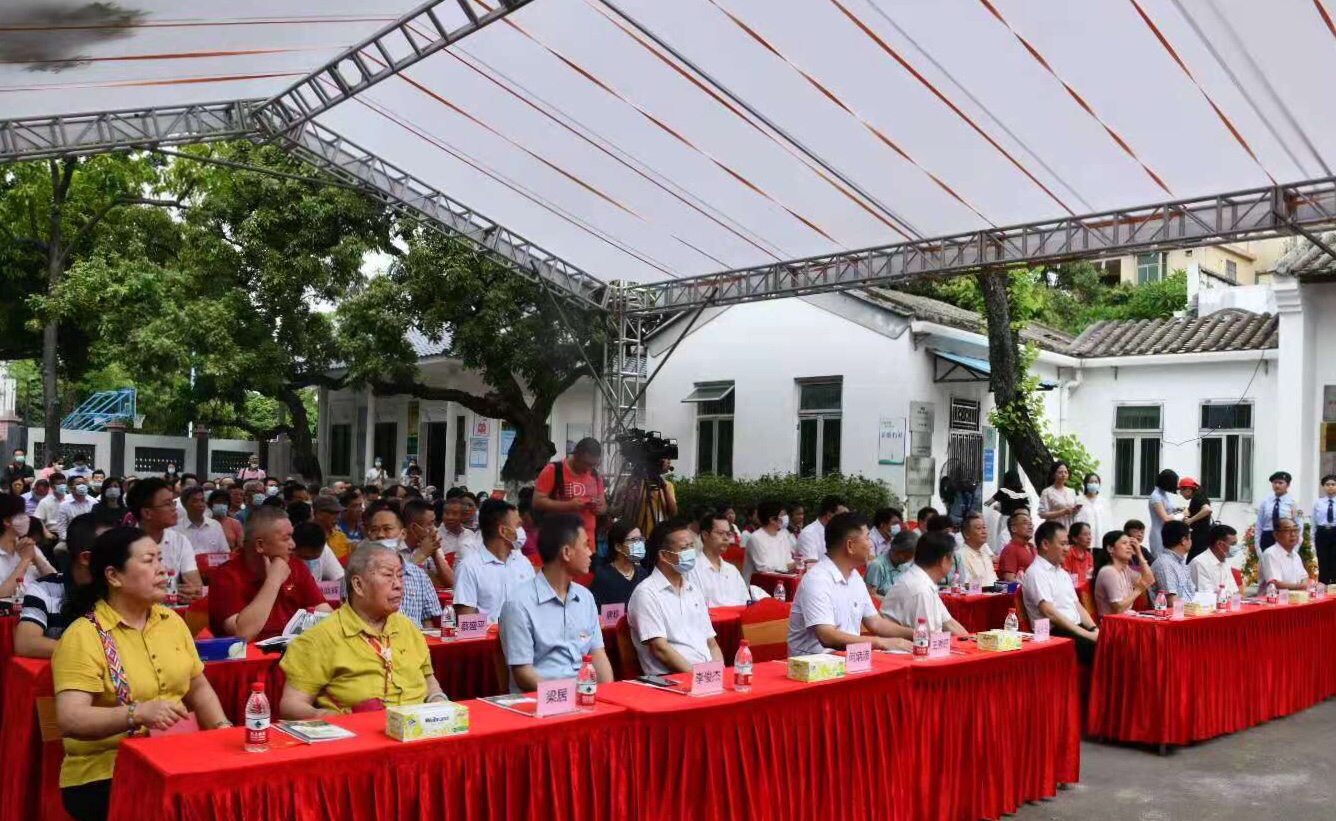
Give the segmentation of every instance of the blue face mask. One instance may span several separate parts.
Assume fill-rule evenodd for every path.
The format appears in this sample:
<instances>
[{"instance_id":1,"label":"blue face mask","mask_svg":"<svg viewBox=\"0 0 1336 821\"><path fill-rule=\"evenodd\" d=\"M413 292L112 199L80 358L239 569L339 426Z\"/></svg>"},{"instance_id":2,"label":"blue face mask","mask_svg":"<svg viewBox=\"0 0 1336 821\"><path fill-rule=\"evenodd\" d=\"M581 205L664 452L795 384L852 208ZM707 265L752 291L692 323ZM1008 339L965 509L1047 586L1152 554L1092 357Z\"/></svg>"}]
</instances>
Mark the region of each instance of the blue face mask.
<instances>
[{"instance_id":1,"label":"blue face mask","mask_svg":"<svg viewBox=\"0 0 1336 821\"><path fill-rule=\"evenodd\" d=\"M103 494L104 498L111 500L118 500L121 495L121 488L113 486L105 490Z\"/></svg>"},{"instance_id":2,"label":"blue face mask","mask_svg":"<svg viewBox=\"0 0 1336 821\"><path fill-rule=\"evenodd\" d=\"M687 548L679 551L679 556L674 568L679 574L687 574L693 569L696 563L696 552L695 548Z\"/></svg>"},{"instance_id":3,"label":"blue face mask","mask_svg":"<svg viewBox=\"0 0 1336 821\"><path fill-rule=\"evenodd\" d=\"M266 499L266 495L262 493L255 493L252 497L252 504L257 507L263 505Z\"/></svg>"},{"instance_id":4,"label":"blue face mask","mask_svg":"<svg viewBox=\"0 0 1336 821\"><path fill-rule=\"evenodd\" d=\"M314 560L303 560L304 563L313 576L317 579L320 579L320 559L316 559Z\"/></svg>"},{"instance_id":5,"label":"blue face mask","mask_svg":"<svg viewBox=\"0 0 1336 821\"><path fill-rule=\"evenodd\" d=\"M65 495L68 491L68 484L60 484L55 487L56 494L61 495Z\"/></svg>"},{"instance_id":6,"label":"blue face mask","mask_svg":"<svg viewBox=\"0 0 1336 821\"><path fill-rule=\"evenodd\" d=\"M893 569L898 572L903 572L912 564L913 560L912 559L901 563L891 562Z\"/></svg>"},{"instance_id":7,"label":"blue face mask","mask_svg":"<svg viewBox=\"0 0 1336 821\"><path fill-rule=\"evenodd\" d=\"M227 517L228 505L224 504L215 504L210 507L214 517L219 519Z\"/></svg>"},{"instance_id":8,"label":"blue face mask","mask_svg":"<svg viewBox=\"0 0 1336 821\"><path fill-rule=\"evenodd\" d=\"M901 531L901 524L891 524L890 530L892 537L899 534Z\"/></svg>"},{"instance_id":9,"label":"blue face mask","mask_svg":"<svg viewBox=\"0 0 1336 821\"><path fill-rule=\"evenodd\" d=\"M646 553L645 544L644 540L634 540L626 543L628 554L628 558L637 562L643 559Z\"/></svg>"},{"instance_id":10,"label":"blue face mask","mask_svg":"<svg viewBox=\"0 0 1336 821\"><path fill-rule=\"evenodd\" d=\"M1234 544L1229 546L1229 549L1227 555L1229 558L1233 558L1241 552L1242 548L1242 544L1237 542Z\"/></svg>"},{"instance_id":11,"label":"blue face mask","mask_svg":"<svg viewBox=\"0 0 1336 821\"><path fill-rule=\"evenodd\" d=\"M279 492L279 487L275 485L266 486L265 495L271 497L276 496Z\"/></svg>"},{"instance_id":12,"label":"blue face mask","mask_svg":"<svg viewBox=\"0 0 1336 821\"><path fill-rule=\"evenodd\" d=\"M82 497L88 495L89 489L87 485L82 484L74 487L74 493Z\"/></svg>"},{"instance_id":13,"label":"blue face mask","mask_svg":"<svg viewBox=\"0 0 1336 821\"><path fill-rule=\"evenodd\" d=\"M1101 486L1099 483L1090 482L1092 483L1087 483L1086 488L1087 493L1091 495L1096 495L1100 492Z\"/></svg>"}]
</instances>

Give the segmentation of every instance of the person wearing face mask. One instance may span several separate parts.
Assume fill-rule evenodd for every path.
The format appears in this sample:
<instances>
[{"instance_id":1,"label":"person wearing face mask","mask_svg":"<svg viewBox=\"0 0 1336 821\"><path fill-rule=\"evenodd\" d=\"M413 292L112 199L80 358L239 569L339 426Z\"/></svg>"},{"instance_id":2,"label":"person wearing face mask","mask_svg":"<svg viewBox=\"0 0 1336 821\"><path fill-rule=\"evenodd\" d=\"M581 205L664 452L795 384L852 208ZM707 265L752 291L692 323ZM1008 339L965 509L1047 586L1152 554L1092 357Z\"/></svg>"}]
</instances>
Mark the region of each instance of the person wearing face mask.
<instances>
[{"instance_id":1,"label":"person wearing face mask","mask_svg":"<svg viewBox=\"0 0 1336 821\"><path fill-rule=\"evenodd\" d=\"M818 561L825 553L825 528L834 516L848 510L843 500L835 496L826 496L821 502L817 519L805 526L798 537L795 554L795 558L810 563Z\"/></svg>"},{"instance_id":2,"label":"person wearing face mask","mask_svg":"<svg viewBox=\"0 0 1336 821\"><path fill-rule=\"evenodd\" d=\"M237 512L236 517L241 524L245 525L252 512L264 505L267 498L264 488L264 482L257 480L252 480L244 483L243 488L243 495L246 505L245 509Z\"/></svg>"},{"instance_id":3,"label":"person wearing face mask","mask_svg":"<svg viewBox=\"0 0 1336 821\"><path fill-rule=\"evenodd\" d=\"M520 522L517 508L505 500L489 499L481 510L479 518L484 547L466 555L455 567L456 583L454 592L457 611L461 614L486 613L490 624L496 622L511 587L517 583L532 579L534 572L532 565L516 547Z\"/></svg>"},{"instance_id":4,"label":"person wearing face mask","mask_svg":"<svg viewBox=\"0 0 1336 821\"><path fill-rule=\"evenodd\" d=\"M317 523L308 520L295 526L293 530L294 553L305 565L317 582L337 581L344 578L346 572L325 543L323 531Z\"/></svg>"},{"instance_id":5,"label":"person wearing face mask","mask_svg":"<svg viewBox=\"0 0 1336 821\"><path fill-rule=\"evenodd\" d=\"M104 509L124 512L123 487L122 480L118 477L109 477L104 481L101 492L98 498L98 507Z\"/></svg>"},{"instance_id":6,"label":"person wearing face mask","mask_svg":"<svg viewBox=\"0 0 1336 821\"><path fill-rule=\"evenodd\" d=\"M956 547L954 538L945 533L928 533L918 540L913 565L883 599L880 611L882 615L906 629L913 630L919 619L924 619L931 632L947 631L956 636L965 636L969 632L951 616L938 593L938 585L950 575L955 565L953 557ZM982 518L977 512L967 512L964 521L983 523ZM979 546L986 544L986 527Z\"/></svg>"},{"instance_id":7,"label":"person wearing face mask","mask_svg":"<svg viewBox=\"0 0 1336 821\"><path fill-rule=\"evenodd\" d=\"M208 493L207 500L212 516L212 521L217 522L222 529L228 552L236 550L242 546L243 532L241 524L229 514L231 495L229 490L220 488Z\"/></svg>"},{"instance_id":8,"label":"person wearing face mask","mask_svg":"<svg viewBox=\"0 0 1336 821\"><path fill-rule=\"evenodd\" d=\"M73 466L66 472L67 478L72 479L76 477L90 478L93 472L88 463L88 457L83 453L76 453L73 458Z\"/></svg>"},{"instance_id":9,"label":"person wearing face mask","mask_svg":"<svg viewBox=\"0 0 1336 821\"><path fill-rule=\"evenodd\" d=\"M96 503L89 493L90 489L88 479L83 476L76 476L70 480L69 485L71 493L59 506L55 525L52 529L59 540L64 541L69 524L75 517L92 511Z\"/></svg>"},{"instance_id":10,"label":"person wearing face mask","mask_svg":"<svg viewBox=\"0 0 1336 821\"><path fill-rule=\"evenodd\" d=\"M708 513L700 520L700 531L703 541L702 553L688 578L699 589L710 607L744 605L753 600L752 592L733 563L722 560L722 552L731 545L731 531L726 518L719 514Z\"/></svg>"},{"instance_id":11,"label":"person wearing face mask","mask_svg":"<svg viewBox=\"0 0 1336 821\"><path fill-rule=\"evenodd\" d=\"M32 520L25 511L21 498L6 494L0 496L0 524L4 528L0 535L0 600L13 597L21 580L26 585L35 582L39 577L54 573L54 569L39 549L30 529Z\"/></svg>"},{"instance_id":12,"label":"person wearing face mask","mask_svg":"<svg viewBox=\"0 0 1336 821\"><path fill-rule=\"evenodd\" d=\"M441 613L441 606L430 576L413 558L413 549L405 546L404 518L389 500L381 500L371 504L367 509L364 521L368 540L361 544L373 544L393 550L400 556L403 567L403 585L401 611L419 628L437 621Z\"/></svg>"},{"instance_id":13,"label":"person wearing face mask","mask_svg":"<svg viewBox=\"0 0 1336 821\"><path fill-rule=\"evenodd\" d=\"M655 570L633 590L627 605L628 624L642 669L648 674L659 674L689 672L694 664L723 660L702 591L689 578L697 562L691 531L684 520L670 519L658 524L653 531L654 548L649 551L655 557ZM772 522L779 522L777 512Z\"/></svg>"},{"instance_id":14,"label":"person wearing face mask","mask_svg":"<svg viewBox=\"0 0 1336 821\"><path fill-rule=\"evenodd\" d=\"M649 570L642 566L646 551L644 538L639 528L626 521L618 521L611 525L608 535L610 559L595 570L590 589L595 600L600 608L608 604L626 604L634 590L649 574Z\"/></svg>"},{"instance_id":15,"label":"person wearing face mask","mask_svg":"<svg viewBox=\"0 0 1336 821\"><path fill-rule=\"evenodd\" d=\"M912 565L919 534L915 531L903 529L892 537L888 550L869 563L864 574L864 582L870 593L883 598Z\"/></svg>"},{"instance_id":16,"label":"person wearing face mask","mask_svg":"<svg viewBox=\"0 0 1336 821\"><path fill-rule=\"evenodd\" d=\"M266 471L260 467L259 458L257 454L251 453L248 458L247 465L239 470L236 476L236 480L243 483L254 480L263 481L267 476Z\"/></svg>"},{"instance_id":17,"label":"person wearing face mask","mask_svg":"<svg viewBox=\"0 0 1336 821\"><path fill-rule=\"evenodd\" d=\"M373 460L373 466L366 471L364 479L364 484L374 486L379 488L384 486L388 479L388 474L383 465L383 461L381 457L377 456Z\"/></svg>"},{"instance_id":18,"label":"person wearing face mask","mask_svg":"<svg viewBox=\"0 0 1336 821\"><path fill-rule=\"evenodd\" d=\"M912 629L900 625L878 613L864 584L860 582L856 571L866 566L873 558L867 519L860 514L845 512L832 517L826 527L826 554L806 576L796 592L788 623L787 645L790 656L813 654L842 649L851 644L868 641L878 650L911 649ZM864 628L873 633L871 637L860 636Z\"/></svg>"},{"instance_id":19,"label":"person wearing face mask","mask_svg":"<svg viewBox=\"0 0 1336 821\"><path fill-rule=\"evenodd\" d=\"M106 480L106 475L104 471L100 469L95 469L89 478L90 488L90 495L96 499L101 497L100 496Z\"/></svg>"},{"instance_id":20,"label":"person wearing face mask","mask_svg":"<svg viewBox=\"0 0 1336 821\"><path fill-rule=\"evenodd\" d=\"M207 554L227 554L231 552L225 531L219 520L205 515L206 503L202 488L196 485L188 487L181 494L180 501L186 514L173 526L176 532L185 538L196 556ZM205 561L200 558L197 567Z\"/></svg>"},{"instance_id":21,"label":"person wearing face mask","mask_svg":"<svg viewBox=\"0 0 1336 821\"><path fill-rule=\"evenodd\" d=\"M1210 527L1210 544L1208 550L1200 554L1188 563L1197 590L1218 591L1222 584L1227 597L1239 592L1229 560L1236 556L1240 549L1235 528L1222 524L1215 524Z\"/></svg>"},{"instance_id":22,"label":"person wearing face mask","mask_svg":"<svg viewBox=\"0 0 1336 821\"><path fill-rule=\"evenodd\" d=\"M209 596L210 630L217 636L237 636L253 641L280 635L291 617L299 610L308 608L327 613L331 609L305 564L293 555L292 524L282 507L261 506L254 509L246 523L243 549L211 574Z\"/></svg>"},{"instance_id":23,"label":"person wearing face mask","mask_svg":"<svg viewBox=\"0 0 1336 821\"><path fill-rule=\"evenodd\" d=\"M743 572L744 579L750 584L753 572L791 572L795 565L793 558L795 539L782 525L784 510L780 502L766 501L757 506L757 516L761 523L760 527L748 534L744 542L745 554Z\"/></svg>"},{"instance_id":24,"label":"person wearing face mask","mask_svg":"<svg viewBox=\"0 0 1336 821\"><path fill-rule=\"evenodd\" d=\"M276 478L270 477L264 481L264 494L266 499L278 497L282 490L282 486Z\"/></svg>"},{"instance_id":25,"label":"person wearing face mask","mask_svg":"<svg viewBox=\"0 0 1336 821\"><path fill-rule=\"evenodd\" d=\"M166 576L156 543L139 529L118 527L97 536L91 551L89 585L81 590L78 611L88 614L75 620L60 638L51 662L57 724L63 737L64 753L59 780L65 810L78 821L106 818L109 803L111 779L120 742L127 737L170 728L194 712L200 729L231 727L206 677L190 631L179 616L162 605L166 594Z\"/></svg>"},{"instance_id":26,"label":"person wearing face mask","mask_svg":"<svg viewBox=\"0 0 1336 821\"><path fill-rule=\"evenodd\" d=\"M876 511L873 520L873 525L870 535L873 543L875 555L880 556L889 550L891 538L902 529L903 516L900 510L887 507Z\"/></svg>"},{"instance_id":27,"label":"person wearing face mask","mask_svg":"<svg viewBox=\"0 0 1336 821\"><path fill-rule=\"evenodd\" d=\"M14 449L12 459L3 472L3 482L7 486L16 478L24 481L26 486L31 486L34 480L35 474L31 465L27 463L26 450L21 447Z\"/></svg>"},{"instance_id":28,"label":"person wearing face mask","mask_svg":"<svg viewBox=\"0 0 1336 821\"><path fill-rule=\"evenodd\" d=\"M1102 479L1098 473L1087 473L1082 483L1083 504L1073 517L1073 522L1083 522L1089 526L1094 540L1093 548L1102 549L1102 535L1117 528L1108 502L1102 495Z\"/></svg>"},{"instance_id":29,"label":"person wearing face mask","mask_svg":"<svg viewBox=\"0 0 1336 821\"><path fill-rule=\"evenodd\" d=\"M65 474L58 472L53 472L49 478L51 491L37 506L34 514L48 531L55 532L59 519L60 505L67 500L69 493L69 487Z\"/></svg>"}]
</instances>

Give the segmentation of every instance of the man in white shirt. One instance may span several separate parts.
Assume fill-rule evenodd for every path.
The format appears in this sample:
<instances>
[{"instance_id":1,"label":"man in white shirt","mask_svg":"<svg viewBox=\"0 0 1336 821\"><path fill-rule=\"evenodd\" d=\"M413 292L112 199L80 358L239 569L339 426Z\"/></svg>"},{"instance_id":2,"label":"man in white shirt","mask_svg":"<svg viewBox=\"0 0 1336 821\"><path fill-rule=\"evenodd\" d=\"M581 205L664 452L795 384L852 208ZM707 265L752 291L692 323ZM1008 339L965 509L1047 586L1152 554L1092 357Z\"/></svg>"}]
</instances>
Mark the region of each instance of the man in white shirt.
<instances>
[{"instance_id":1,"label":"man in white shirt","mask_svg":"<svg viewBox=\"0 0 1336 821\"><path fill-rule=\"evenodd\" d=\"M658 543L655 570L633 590L627 605L628 623L641 667L648 674L689 672L694 664L723 660L704 597L689 577L696 564L693 534L685 521L671 519L656 525L651 538Z\"/></svg>"},{"instance_id":2,"label":"man in white shirt","mask_svg":"<svg viewBox=\"0 0 1336 821\"><path fill-rule=\"evenodd\" d=\"M749 583L754 572L791 572L794 567L793 555L794 541L793 535L783 528L780 518L784 508L778 502L762 502L757 509L757 515L762 527L745 536L743 577Z\"/></svg>"},{"instance_id":3,"label":"man in white shirt","mask_svg":"<svg viewBox=\"0 0 1336 821\"><path fill-rule=\"evenodd\" d=\"M1078 659L1087 664L1093 662L1098 630L1092 618L1079 603L1070 575L1063 566L1068 543L1066 528L1056 521L1045 521L1036 531L1035 538L1038 555L1022 579L1023 601L1032 624L1039 619L1048 618L1051 635L1072 638L1075 642Z\"/></svg>"},{"instance_id":4,"label":"man in white shirt","mask_svg":"<svg viewBox=\"0 0 1336 821\"><path fill-rule=\"evenodd\" d=\"M482 539L477 531L466 528L465 524L469 516L469 505L463 496L456 496L445 500L441 513L442 522L438 529L438 534L441 552L445 555L456 554L456 564L472 551L482 547Z\"/></svg>"},{"instance_id":5,"label":"man in white shirt","mask_svg":"<svg viewBox=\"0 0 1336 821\"><path fill-rule=\"evenodd\" d=\"M32 515L41 520L44 526L48 531L55 532L58 525L60 505L68 498L68 485L65 475L60 472L52 472L48 478L51 492L41 499Z\"/></svg>"},{"instance_id":6,"label":"man in white shirt","mask_svg":"<svg viewBox=\"0 0 1336 821\"><path fill-rule=\"evenodd\" d=\"M795 596L789 619L787 641L789 656L823 653L828 649L844 649L847 645L867 642L877 649L909 649L913 631L894 622L877 613L865 584L856 571L872 560L873 550L866 519L861 514L845 512L832 517L826 527L826 555L807 573ZM875 634L867 638L860 635L863 627Z\"/></svg>"},{"instance_id":7,"label":"man in white shirt","mask_svg":"<svg viewBox=\"0 0 1336 821\"><path fill-rule=\"evenodd\" d=\"M480 513L480 527L484 540L483 548L467 553L455 568L456 580L454 595L457 611L461 614L486 613L489 625L497 622L511 586L534 577L533 565L515 546L520 526L519 514L515 506L503 500L488 499Z\"/></svg>"},{"instance_id":8,"label":"man in white shirt","mask_svg":"<svg viewBox=\"0 0 1336 821\"><path fill-rule=\"evenodd\" d=\"M700 521L700 535L703 545L703 554L688 577L692 584L700 590L708 607L746 605L751 599L751 593L739 570L731 563L722 559L722 553L732 542L732 530L725 515L717 513L709 513Z\"/></svg>"},{"instance_id":9,"label":"man in white shirt","mask_svg":"<svg viewBox=\"0 0 1336 821\"><path fill-rule=\"evenodd\" d=\"M1197 590L1217 594L1222 585L1226 595L1231 596L1239 591L1228 560L1237 550L1237 530L1225 524L1215 524L1209 530L1209 548L1194 558L1189 565Z\"/></svg>"},{"instance_id":10,"label":"man in white shirt","mask_svg":"<svg viewBox=\"0 0 1336 821\"><path fill-rule=\"evenodd\" d=\"M973 512L966 514L962 521L962 536L964 544L957 552L955 564L960 568L963 583L970 585L977 583L981 586L988 586L997 583L997 574L994 566L991 552L987 545L988 539L986 522L980 514Z\"/></svg>"},{"instance_id":11,"label":"man in white shirt","mask_svg":"<svg viewBox=\"0 0 1336 821\"><path fill-rule=\"evenodd\" d=\"M881 614L912 631L920 619L924 619L930 632L939 632L944 629L956 636L965 636L969 633L949 613L938 592L938 585L953 571L954 563L955 540L948 534L936 532L924 535L916 544L913 566L901 576L882 601Z\"/></svg>"},{"instance_id":12,"label":"man in white shirt","mask_svg":"<svg viewBox=\"0 0 1336 821\"><path fill-rule=\"evenodd\" d=\"M902 527L903 517L902 512L894 508L887 507L879 509L875 514L870 535L874 549L875 556L880 556L890 549L891 542L895 535L899 533Z\"/></svg>"},{"instance_id":13,"label":"man in white shirt","mask_svg":"<svg viewBox=\"0 0 1336 821\"><path fill-rule=\"evenodd\" d=\"M826 554L826 545L825 528L835 515L846 512L848 509L843 500L834 496L826 496L821 502L817 519L805 526L798 537L796 554L799 559L809 562L816 562Z\"/></svg>"},{"instance_id":14,"label":"man in white shirt","mask_svg":"<svg viewBox=\"0 0 1336 821\"><path fill-rule=\"evenodd\" d=\"M1273 583L1278 590L1306 590L1310 580L1298 550L1300 535L1299 527L1293 519L1281 518L1278 526L1274 528L1275 542L1263 552L1260 564L1259 591L1265 591L1269 583Z\"/></svg>"},{"instance_id":15,"label":"man in white shirt","mask_svg":"<svg viewBox=\"0 0 1336 821\"><path fill-rule=\"evenodd\" d=\"M53 530L60 541L64 541L69 524L74 518L85 513L91 512L96 502L90 494L88 477L78 476L69 480L70 493L59 506L57 513L57 520Z\"/></svg>"},{"instance_id":16,"label":"man in white shirt","mask_svg":"<svg viewBox=\"0 0 1336 821\"><path fill-rule=\"evenodd\" d=\"M206 504L204 492L200 485L192 485L184 489L179 500L186 513L174 527L190 544L194 554L229 554L230 550L226 535L220 522L206 515Z\"/></svg>"},{"instance_id":17,"label":"man in white shirt","mask_svg":"<svg viewBox=\"0 0 1336 821\"><path fill-rule=\"evenodd\" d=\"M128 510L138 521L140 527L160 546L161 562L165 570L176 575L178 595L182 603L189 603L201 595L202 581L197 568L194 549L184 535L175 528L177 521L176 502L166 481L155 476L137 481L131 490L126 501Z\"/></svg>"}]
</instances>

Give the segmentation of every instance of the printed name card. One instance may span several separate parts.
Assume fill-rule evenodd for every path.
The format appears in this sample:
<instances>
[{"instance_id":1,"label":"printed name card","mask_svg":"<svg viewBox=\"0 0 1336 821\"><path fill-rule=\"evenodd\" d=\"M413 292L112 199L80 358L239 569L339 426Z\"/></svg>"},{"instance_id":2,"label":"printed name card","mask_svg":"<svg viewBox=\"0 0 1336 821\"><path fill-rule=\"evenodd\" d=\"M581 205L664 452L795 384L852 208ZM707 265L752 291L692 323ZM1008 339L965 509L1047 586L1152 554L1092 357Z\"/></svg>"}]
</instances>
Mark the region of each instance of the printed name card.
<instances>
[{"instance_id":1,"label":"printed name card","mask_svg":"<svg viewBox=\"0 0 1336 821\"><path fill-rule=\"evenodd\" d=\"M203 555L205 565L207 569L214 569L226 563L229 559L231 554L224 552L219 552L215 553L207 553Z\"/></svg>"},{"instance_id":2,"label":"printed name card","mask_svg":"<svg viewBox=\"0 0 1336 821\"><path fill-rule=\"evenodd\" d=\"M846 672L851 674L869 671L872 669L871 663L872 655L871 642L866 642L847 645L845 654Z\"/></svg>"},{"instance_id":3,"label":"printed name card","mask_svg":"<svg viewBox=\"0 0 1336 821\"><path fill-rule=\"evenodd\" d=\"M536 714L539 718L560 715L573 712L577 709L575 694L576 690L576 680L572 678L556 680L541 681L536 692ZM472 618L472 616L463 616L460 621ZM485 630L485 616L483 618Z\"/></svg>"},{"instance_id":4,"label":"printed name card","mask_svg":"<svg viewBox=\"0 0 1336 821\"><path fill-rule=\"evenodd\" d=\"M724 665L721 661L693 665L690 695L695 696L704 696L717 694L723 692L723 677Z\"/></svg>"},{"instance_id":5,"label":"printed name card","mask_svg":"<svg viewBox=\"0 0 1336 821\"><path fill-rule=\"evenodd\" d=\"M615 628L619 621L625 614L626 608L625 603L603 605L600 610L600 626L606 628L612 627Z\"/></svg>"},{"instance_id":6,"label":"printed name card","mask_svg":"<svg viewBox=\"0 0 1336 821\"><path fill-rule=\"evenodd\" d=\"M969 584L967 590L969 594L975 595L982 594L982 586L980 582L974 581Z\"/></svg>"},{"instance_id":7,"label":"printed name card","mask_svg":"<svg viewBox=\"0 0 1336 821\"><path fill-rule=\"evenodd\" d=\"M328 600L332 600L337 601L342 599L343 585L342 581L321 581L317 583L323 596Z\"/></svg>"},{"instance_id":8,"label":"printed name card","mask_svg":"<svg viewBox=\"0 0 1336 821\"><path fill-rule=\"evenodd\" d=\"M457 637L462 639L481 638L487 633L487 615L483 613L458 616L458 622Z\"/></svg>"},{"instance_id":9,"label":"printed name card","mask_svg":"<svg viewBox=\"0 0 1336 821\"><path fill-rule=\"evenodd\" d=\"M1033 632L1033 641L1038 642L1043 642L1049 640L1051 624L1049 619L1044 618L1034 620L1032 632Z\"/></svg>"},{"instance_id":10,"label":"printed name card","mask_svg":"<svg viewBox=\"0 0 1336 821\"><path fill-rule=\"evenodd\" d=\"M949 632L941 632L939 633L932 633L929 638L929 647L928 658L942 658L950 656L950 648L951 636Z\"/></svg>"}]
</instances>

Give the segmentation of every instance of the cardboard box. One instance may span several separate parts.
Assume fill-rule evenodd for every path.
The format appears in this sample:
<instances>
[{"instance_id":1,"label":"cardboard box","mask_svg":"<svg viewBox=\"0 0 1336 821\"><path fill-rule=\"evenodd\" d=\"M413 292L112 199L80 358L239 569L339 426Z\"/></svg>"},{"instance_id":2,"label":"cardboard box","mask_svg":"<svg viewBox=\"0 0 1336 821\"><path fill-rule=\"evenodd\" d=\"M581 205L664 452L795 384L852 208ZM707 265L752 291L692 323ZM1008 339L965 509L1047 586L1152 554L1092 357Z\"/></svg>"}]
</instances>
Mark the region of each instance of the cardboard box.
<instances>
[{"instance_id":1,"label":"cardboard box","mask_svg":"<svg viewBox=\"0 0 1336 821\"><path fill-rule=\"evenodd\" d=\"M1287 592L1287 600L1289 604L1304 604L1309 602L1309 593L1305 590L1291 590Z\"/></svg>"},{"instance_id":2,"label":"cardboard box","mask_svg":"<svg viewBox=\"0 0 1336 821\"><path fill-rule=\"evenodd\" d=\"M414 741L424 739L437 738L466 733L469 728L469 711L467 706L447 701L415 705L387 707L386 734L397 741Z\"/></svg>"},{"instance_id":3,"label":"cardboard box","mask_svg":"<svg viewBox=\"0 0 1336 821\"><path fill-rule=\"evenodd\" d=\"M813 682L833 679L845 676L845 661L843 657L830 654L815 654L803 656L796 656L788 658L788 679L804 682Z\"/></svg>"},{"instance_id":4,"label":"cardboard box","mask_svg":"<svg viewBox=\"0 0 1336 821\"><path fill-rule=\"evenodd\" d=\"M1001 652L1019 650L1022 645L1022 638L1020 634L1003 630L995 629L977 634L976 640L979 649L991 652Z\"/></svg>"}]
</instances>

